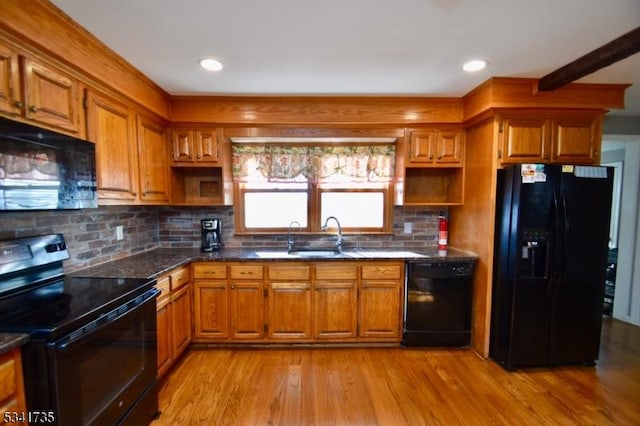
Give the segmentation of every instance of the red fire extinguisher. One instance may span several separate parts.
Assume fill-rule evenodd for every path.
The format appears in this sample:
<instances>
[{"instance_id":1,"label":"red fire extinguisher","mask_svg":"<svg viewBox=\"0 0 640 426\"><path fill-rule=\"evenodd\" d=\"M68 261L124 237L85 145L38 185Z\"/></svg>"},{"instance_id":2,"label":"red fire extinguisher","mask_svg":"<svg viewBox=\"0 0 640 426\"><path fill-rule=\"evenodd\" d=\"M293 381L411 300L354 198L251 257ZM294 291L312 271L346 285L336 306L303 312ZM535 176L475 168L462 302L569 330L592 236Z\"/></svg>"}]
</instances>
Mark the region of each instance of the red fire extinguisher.
<instances>
[{"instance_id":1,"label":"red fire extinguisher","mask_svg":"<svg viewBox=\"0 0 640 426\"><path fill-rule=\"evenodd\" d=\"M445 216L439 216L438 249L439 253L446 254L448 242L448 225L447 220Z\"/></svg>"}]
</instances>

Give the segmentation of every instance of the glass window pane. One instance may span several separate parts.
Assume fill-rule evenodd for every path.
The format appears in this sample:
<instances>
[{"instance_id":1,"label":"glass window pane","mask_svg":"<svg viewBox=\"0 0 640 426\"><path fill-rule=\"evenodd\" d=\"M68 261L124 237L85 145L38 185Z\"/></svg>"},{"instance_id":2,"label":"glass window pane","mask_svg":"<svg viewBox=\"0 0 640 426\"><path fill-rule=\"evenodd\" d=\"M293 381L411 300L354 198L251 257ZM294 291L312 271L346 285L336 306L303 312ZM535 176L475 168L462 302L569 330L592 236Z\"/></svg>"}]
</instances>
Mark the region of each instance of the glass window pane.
<instances>
[{"instance_id":1,"label":"glass window pane","mask_svg":"<svg viewBox=\"0 0 640 426\"><path fill-rule=\"evenodd\" d=\"M322 192L321 197L321 216L323 225L328 216L334 216L338 218L342 227L349 228L359 227L362 228L382 228L384 224L384 192Z\"/></svg>"},{"instance_id":2,"label":"glass window pane","mask_svg":"<svg viewBox=\"0 0 640 426\"><path fill-rule=\"evenodd\" d=\"M248 192L244 194L244 201L245 223L246 228L287 228L292 221L296 221L300 223L301 227L307 227L307 193L293 192Z\"/></svg>"}]
</instances>

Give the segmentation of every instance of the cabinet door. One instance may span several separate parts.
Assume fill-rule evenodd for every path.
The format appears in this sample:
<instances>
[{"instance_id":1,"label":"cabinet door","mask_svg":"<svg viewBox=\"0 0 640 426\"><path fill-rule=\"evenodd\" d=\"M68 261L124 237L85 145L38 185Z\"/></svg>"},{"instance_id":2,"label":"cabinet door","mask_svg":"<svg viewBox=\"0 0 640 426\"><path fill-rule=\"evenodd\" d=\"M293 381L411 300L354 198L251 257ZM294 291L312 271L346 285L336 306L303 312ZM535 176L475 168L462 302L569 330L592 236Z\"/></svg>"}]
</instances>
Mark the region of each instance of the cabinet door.
<instances>
[{"instance_id":1,"label":"cabinet door","mask_svg":"<svg viewBox=\"0 0 640 426\"><path fill-rule=\"evenodd\" d=\"M412 131L410 136L409 147L409 154L408 163L429 163L433 162L435 158L435 154L434 150L436 145L436 141L438 137L438 132L433 130L422 130L418 131Z\"/></svg>"},{"instance_id":2,"label":"cabinet door","mask_svg":"<svg viewBox=\"0 0 640 426\"><path fill-rule=\"evenodd\" d=\"M19 115L22 111L22 93L20 89L19 70L19 61L17 52L0 40L0 111L14 115Z\"/></svg>"},{"instance_id":3,"label":"cabinet door","mask_svg":"<svg viewBox=\"0 0 640 426\"><path fill-rule=\"evenodd\" d=\"M162 377L169 368L173 362L172 349L171 318L171 307L170 298L168 297L158 301L157 310L157 355L158 377Z\"/></svg>"},{"instance_id":4,"label":"cabinet door","mask_svg":"<svg viewBox=\"0 0 640 426\"><path fill-rule=\"evenodd\" d=\"M171 157L174 162L190 162L194 161L194 133L190 130L172 130L172 144Z\"/></svg>"},{"instance_id":5,"label":"cabinet door","mask_svg":"<svg viewBox=\"0 0 640 426\"><path fill-rule=\"evenodd\" d=\"M219 339L226 339L229 335L229 320L228 303L227 280L196 280L194 283L194 325L196 338Z\"/></svg>"},{"instance_id":6,"label":"cabinet door","mask_svg":"<svg viewBox=\"0 0 640 426\"><path fill-rule=\"evenodd\" d=\"M550 157L549 151L550 145L548 126L548 122L545 118L539 117L504 117L500 125L501 141L500 155L503 163L532 163L548 161Z\"/></svg>"},{"instance_id":7,"label":"cabinet door","mask_svg":"<svg viewBox=\"0 0 640 426\"><path fill-rule=\"evenodd\" d=\"M264 302L263 285L262 281L231 281L230 298L231 339L262 339L264 336Z\"/></svg>"},{"instance_id":8,"label":"cabinet door","mask_svg":"<svg viewBox=\"0 0 640 426\"><path fill-rule=\"evenodd\" d=\"M80 113L79 82L75 79L54 68L44 64L36 62L28 58L23 58L23 81L26 97L25 113L27 118L48 125L57 127L73 133L80 133Z\"/></svg>"},{"instance_id":9,"label":"cabinet door","mask_svg":"<svg viewBox=\"0 0 640 426\"><path fill-rule=\"evenodd\" d=\"M401 314L401 284L397 281L363 281L361 284L361 289L359 297L359 336L366 338L400 338Z\"/></svg>"},{"instance_id":10,"label":"cabinet door","mask_svg":"<svg viewBox=\"0 0 640 426\"><path fill-rule=\"evenodd\" d=\"M138 116L137 118L138 130L137 134L138 150L138 157L140 189L140 200L154 203L155 204L164 204L168 203L168 173L169 169L168 160L168 155L166 145L166 133L164 128L159 124L144 117Z\"/></svg>"},{"instance_id":11,"label":"cabinet door","mask_svg":"<svg viewBox=\"0 0 640 426\"><path fill-rule=\"evenodd\" d=\"M552 134L553 146L552 161L557 163L574 164L578 163L593 164L598 162L601 140L601 134L600 117L588 116L570 116L572 117L559 118L552 120Z\"/></svg>"},{"instance_id":12,"label":"cabinet door","mask_svg":"<svg viewBox=\"0 0 640 426\"><path fill-rule=\"evenodd\" d=\"M322 340L331 339L348 339L356 337L357 321L357 283L353 280L338 280L334 281L318 281L314 283L314 298L313 302L314 312L313 316L314 334L314 338Z\"/></svg>"},{"instance_id":13,"label":"cabinet door","mask_svg":"<svg viewBox=\"0 0 640 426\"><path fill-rule=\"evenodd\" d=\"M172 321L172 328L173 350L174 358L177 359L182 352L187 348L192 338L192 310L191 293L192 285L188 284L176 292L171 295L172 303L171 313Z\"/></svg>"},{"instance_id":14,"label":"cabinet door","mask_svg":"<svg viewBox=\"0 0 640 426\"><path fill-rule=\"evenodd\" d=\"M435 162L441 164L453 165L460 164L461 165L464 145L464 133L461 131L439 131L436 143L435 155L436 154Z\"/></svg>"},{"instance_id":15,"label":"cabinet door","mask_svg":"<svg viewBox=\"0 0 640 426\"><path fill-rule=\"evenodd\" d=\"M89 139L96 143L96 164L98 179L99 199L104 200L108 203L123 203L135 201L137 197L137 158L136 145L134 141L135 129L135 122L133 113L128 107L114 100L87 90L87 101L88 131Z\"/></svg>"},{"instance_id":16,"label":"cabinet door","mask_svg":"<svg viewBox=\"0 0 640 426\"><path fill-rule=\"evenodd\" d=\"M195 133L196 148L195 146L196 157L196 161L200 162L217 163L219 159L218 150L218 144L216 130L214 129L209 129L205 130L197 130Z\"/></svg>"},{"instance_id":17,"label":"cabinet door","mask_svg":"<svg viewBox=\"0 0 640 426\"><path fill-rule=\"evenodd\" d=\"M272 339L307 339L311 338L311 282L273 282L268 284L268 320L267 325L268 337Z\"/></svg>"}]
</instances>

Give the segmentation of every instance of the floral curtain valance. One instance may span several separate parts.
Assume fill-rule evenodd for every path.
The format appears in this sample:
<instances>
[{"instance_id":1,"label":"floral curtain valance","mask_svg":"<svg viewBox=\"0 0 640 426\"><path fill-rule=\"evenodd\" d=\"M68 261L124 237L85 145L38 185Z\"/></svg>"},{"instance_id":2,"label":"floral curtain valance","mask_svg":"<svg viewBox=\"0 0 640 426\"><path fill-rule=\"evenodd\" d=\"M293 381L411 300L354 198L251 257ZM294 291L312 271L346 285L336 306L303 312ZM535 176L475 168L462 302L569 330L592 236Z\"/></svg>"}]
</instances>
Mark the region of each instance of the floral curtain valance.
<instances>
[{"instance_id":1,"label":"floral curtain valance","mask_svg":"<svg viewBox=\"0 0 640 426\"><path fill-rule=\"evenodd\" d=\"M319 182L338 179L342 181L365 182L388 182L394 178L395 155L395 145L391 144L377 145L354 145L344 146L333 145L311 146L232 144L233 174L234 180L239 181L265 180L275 182L295 181L304 178L314 182Z\"/></svg>"}]
</instances>

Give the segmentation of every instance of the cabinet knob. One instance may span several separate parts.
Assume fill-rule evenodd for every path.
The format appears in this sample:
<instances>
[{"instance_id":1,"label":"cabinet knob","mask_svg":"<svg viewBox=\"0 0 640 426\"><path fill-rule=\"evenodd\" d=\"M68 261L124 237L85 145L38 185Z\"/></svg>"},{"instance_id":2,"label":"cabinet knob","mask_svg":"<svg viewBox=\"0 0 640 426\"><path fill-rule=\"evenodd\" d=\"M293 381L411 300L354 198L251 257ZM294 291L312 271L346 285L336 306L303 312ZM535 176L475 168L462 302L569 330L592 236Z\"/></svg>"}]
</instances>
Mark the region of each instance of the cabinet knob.
<instances>
[{"instance_id":1,"label":"cabinet knob","mask_svg":"<svg viewBox=\"0 0 640 426\"><path fill-rule=\"evenodd\" d=\"M14 105L16 105L14 106L20 109L22 109L24 105L23 102L19 101L16 101Z\"/></svg>"},{"instance_id":2,"label":"cabinet knob","mask_svg":"<svg viewBox=\"0 0 640 426\"><path fill-rule=\"evenodd\" d=\"M429 156L430 161L431 160L435 157L431 154Z\"/></svg>"},{"instance_id":3,"label":"cabinet knob","mask_svg":"<svg viewBox=\"0 0 640 426\"><path fill-rule=\"evenodd\" d=\"M442 158L441 154L440 156L439 154L437 157L438 160L441 160Z\"/></svg>"},{"instance_id":4,"label":"cabinet knob","mask_svg":"<svg viewBox=\"0 0 640 426\"><path fill-rule=\"evenodd\" d=\"M201 159L201 155L199 154L197 154L196 157L196 159L200 160Z\"/></svg>"},{"instance_id":5,"label":"cabinet knob","mask_svg":"<svg viewBox=\"0 0 640 426\"><path fill-rule=\"evenodd\" d=\"M36 111L37 113L38 109L36 106L32 105L29 108L30 111L35 113Z\"/></svg>"}]
</instances>

